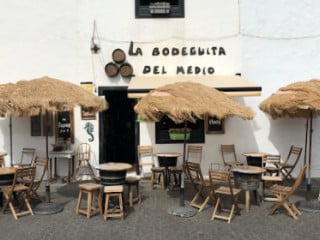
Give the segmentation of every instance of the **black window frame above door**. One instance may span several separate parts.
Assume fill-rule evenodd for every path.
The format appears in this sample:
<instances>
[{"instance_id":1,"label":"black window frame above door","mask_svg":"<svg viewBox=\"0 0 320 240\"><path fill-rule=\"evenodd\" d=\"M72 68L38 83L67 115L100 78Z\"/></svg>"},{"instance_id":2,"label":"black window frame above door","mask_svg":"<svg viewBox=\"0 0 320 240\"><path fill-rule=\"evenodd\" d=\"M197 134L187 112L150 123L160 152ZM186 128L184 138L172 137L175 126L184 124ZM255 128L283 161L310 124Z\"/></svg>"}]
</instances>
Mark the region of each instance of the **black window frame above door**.
<instances>
[{"instance_id":1,"label":"black window frame above door","mask_svg":"<svg viewBox=\"0 0 320 240\"><path fill-rule=\"evenodd\" d=\"M185 0L168 0L164 1L154 0L135 0L135 18L184 18L185 16L185 3L184 5ZM154 3L155 2L169 2L170 4L170 9L169 13L152 13L150 9L150 3Z\"/></svg>"}]
</instances>

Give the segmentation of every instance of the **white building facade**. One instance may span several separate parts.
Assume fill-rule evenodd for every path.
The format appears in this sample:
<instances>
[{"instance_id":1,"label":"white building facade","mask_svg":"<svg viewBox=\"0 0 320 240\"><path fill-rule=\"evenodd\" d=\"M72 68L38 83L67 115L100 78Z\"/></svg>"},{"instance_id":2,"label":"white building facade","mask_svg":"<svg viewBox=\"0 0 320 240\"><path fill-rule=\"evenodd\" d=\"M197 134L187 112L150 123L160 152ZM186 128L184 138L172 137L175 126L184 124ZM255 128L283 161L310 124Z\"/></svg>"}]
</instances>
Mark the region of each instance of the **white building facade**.
<instances>
[{"instance_id":1,"label":"white building facade","mask_svg":"<svg viewBox=\"0 0 320 240\"><path fill-rule=\"evenodd\" d=\"M121 48L126 54L126 60L132 67L135 76L164 78L170 76L203 76L234 75L240 72L242 77L262 87L261 96L246 96L234 97L237 101L252 108L255 113L254 120L246 121L236 117L225 119L225 130L223 134L205 134L205 142L196 144L203 145L202 169L208 169L211 163L221 163L220 144L235 144L240 162L246 162L240 152L257 151L276 153L286 156L291 145L305 146L305 119L295 119L285 118L274 121L258 109L258 104L279 88L293 82L318 78L320 74L320 25L317 19L320 8L320 2L312 0L273 1L223 0L184 0L184 17L160 17L138 18L135 13L137 1L120 0L116 1L88 0L75 0L71 1L51 0L44 1L34 0L25 1L13 0L1 2L0 17L0 82L4 83L47 76L69 81L73 83L92 82L97 96L102 88L125 88L130 85L131 77L107 77L104 66L112 60L112 51ZM39 155L45 154L45 141L43 136L30 137L30 118L25 117L21 118L14 117L12 127L13 155L6 156L6 161L19 158L22 147L35 147ZM82 120L79 108L74 108L74 147L81 142L88 142L89 137L83 126L89 121L94 127L94 141L90 143L92 147L92 163L96 164L102 161L100 152L103 147L101 141L99 114L92 120ZM155 123L139 122L139 136L138 143L144 145L153 145L156 151L182 151L182 144L156 144L155 139ZM320 156L320 150L316 147L320 142L319 119L314 117L313 126L312 177L320 177L320 164L317 160ZM0 151L9 152L9 118L0 118ZM92 39L101 49L97 52L91 51ZM49 137L50 144L55 143L55 137ZM206 50L204 54L197 52L198 48ZM303 164L304 153L300 159L299 166ZM154 49L159 49L159 54Z\"/></svg>"}]
</instances>

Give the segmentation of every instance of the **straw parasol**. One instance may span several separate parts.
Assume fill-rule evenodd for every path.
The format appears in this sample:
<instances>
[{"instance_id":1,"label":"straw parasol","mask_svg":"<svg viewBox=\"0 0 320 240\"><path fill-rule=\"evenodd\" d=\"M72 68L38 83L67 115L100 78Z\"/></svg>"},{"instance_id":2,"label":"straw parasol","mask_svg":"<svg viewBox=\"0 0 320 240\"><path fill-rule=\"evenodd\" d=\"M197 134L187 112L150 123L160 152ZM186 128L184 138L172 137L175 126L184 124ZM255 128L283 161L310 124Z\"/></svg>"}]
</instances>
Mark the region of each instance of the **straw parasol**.
<instances>
[{"instance_id":1,"label":"straw parasol","mask_svg":"<svg viewBox=\"0 0 320 240\"><path fill-rule=\"evenodd\" d=\"M0 87L0 117L5 117L9 114L7 113L10 112L11 106L10 102L8 100L12 91L14 90L15 86L15 84L11 83L7 83L5 84L1 84ZM12 118L10 115L9 120L10 139L10 165L12 165Z\"/></svg>"},{"instance_id":2,"label":"straw parasol","mask_svg":"<svg viewBox=\"0 0 320 240\"><path fill-rule=\"evenodd\" d=\"M198 119L203 119L205 115L214 116L220 119L230 116L237 116L246 119L252 119L254 115L250 108L242 105L235 101L224 93L201 84L189 82L178 82L173 84L169 84L158 88L150 92L138 102L134 109L144 120L155 121L159 121L163 116L167 116L176 123L185 123L185 135L186 137L187 122L194 122ZM182 179L180 189L180 207L170 212L174 215L185 217L185 216L189 217L192 213L185 213L190 210L186 208L184 202L184 183ZM185 136L183 147L183 163L185 160L186 138Z\"/></svg>"},{"instance_id":3,"label":"straw parasol","mask_svg":"<svg viewBox=\"0 0 320 240\"><path fill-rule=\"evenodd\" d=\"M99 97L79 86L69 82L45 76L43 77L31 80L23 80L19 81L15 84L0 85L0 90L6 87L8 92L7 99L2 98L0 101L0 113L4 115L25 116L34 116L40 113L46 116L45 124L47 123L47 118L48 112L55 112L71 110L76 106L86 107L90 112L96 112L104 110L108 108L107 102L103 99ZM48 135L47 128L45 125L46 144L46 156L48 159ZM50 193L49 182L47 178L46 190ZM46 215L49 210L47 210L47 206L45 206Z\"/></svg>"},{"instance_id":4,"label":"straw parasol","mask_svg":"<svg viewBox=\"0 0 320 240\"><path fill-rule=\"evenodd\" d=\"M279 88L279 90L260 103L259 108L263 111L269 114L274 119L275 119L287 116L291 118L307 118L307 124L305 146L305 152L309 147L308 152L308 178L307 187L308 191L311 190L311 167L312 133L312 121L313 115L319 115L320 111L320 80L316 79L311 80L307 81L296 82L283 87ZM305 155L305 163L306 161L306 153ZM308 141L308 135L310 140ZM308 143L309 142L309 145L307 148Z\"/></svg>"}]
</instances>

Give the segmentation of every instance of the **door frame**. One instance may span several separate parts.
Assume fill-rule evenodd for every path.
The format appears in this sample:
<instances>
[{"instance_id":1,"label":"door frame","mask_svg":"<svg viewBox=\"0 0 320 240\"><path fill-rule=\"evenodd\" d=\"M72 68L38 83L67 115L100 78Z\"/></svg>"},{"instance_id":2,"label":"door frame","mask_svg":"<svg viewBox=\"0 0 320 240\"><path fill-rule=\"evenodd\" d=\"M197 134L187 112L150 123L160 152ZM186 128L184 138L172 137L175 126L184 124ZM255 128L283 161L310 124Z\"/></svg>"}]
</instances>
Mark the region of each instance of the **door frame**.
<instances>
[{"instance_id":1,"label":"door frame","mask_svg":"<svg viewBox=\"0 0 320 240\"><path fill-rule=\"evenodd\" d=\"M106 143L107 144L105 139L104 136L104 122L102 122L106 119L103 117L104 112L99 112L99 140L99 163L102 163L102 160L107 158L106 157L103 149ZM137 146L139 145L140 139L140 128L139 123L136 119L133 124L134 124L134 152L134 162L138 169L138 163ZM105 97L105 92L118 91L127 91L128 87L126 86L106 86L102 87L98 87L98 95L102 97ZM136 118L138 116L135 116L135 120ZM135 115L137 115L136 112Z\"/></svg>"}]
</instances>

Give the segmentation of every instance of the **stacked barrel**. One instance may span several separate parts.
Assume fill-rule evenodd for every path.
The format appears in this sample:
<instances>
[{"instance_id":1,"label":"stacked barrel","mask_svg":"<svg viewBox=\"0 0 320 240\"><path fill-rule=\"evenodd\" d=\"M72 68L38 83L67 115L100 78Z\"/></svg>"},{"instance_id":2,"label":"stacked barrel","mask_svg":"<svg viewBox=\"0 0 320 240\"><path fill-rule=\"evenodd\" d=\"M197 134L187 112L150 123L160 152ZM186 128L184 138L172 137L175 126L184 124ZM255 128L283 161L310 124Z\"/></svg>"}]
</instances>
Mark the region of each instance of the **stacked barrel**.
<instances>
[{"instance_id":1,"label":"stacked barrel","mask_svg":"<svg viewBox=\"0 0 320 240\"><path fill-rule=\"evenodd\" d=\"M105 71L108 77L115 77L120 73L121 76L125 78L128 78L133 76L133 69L131 65L132 64L127 63L126 60L126 56L125 52L121 49L115 49L112 53L112 59L113 61L106 64L105 69Z\"/></svg>"}]
</instances>

